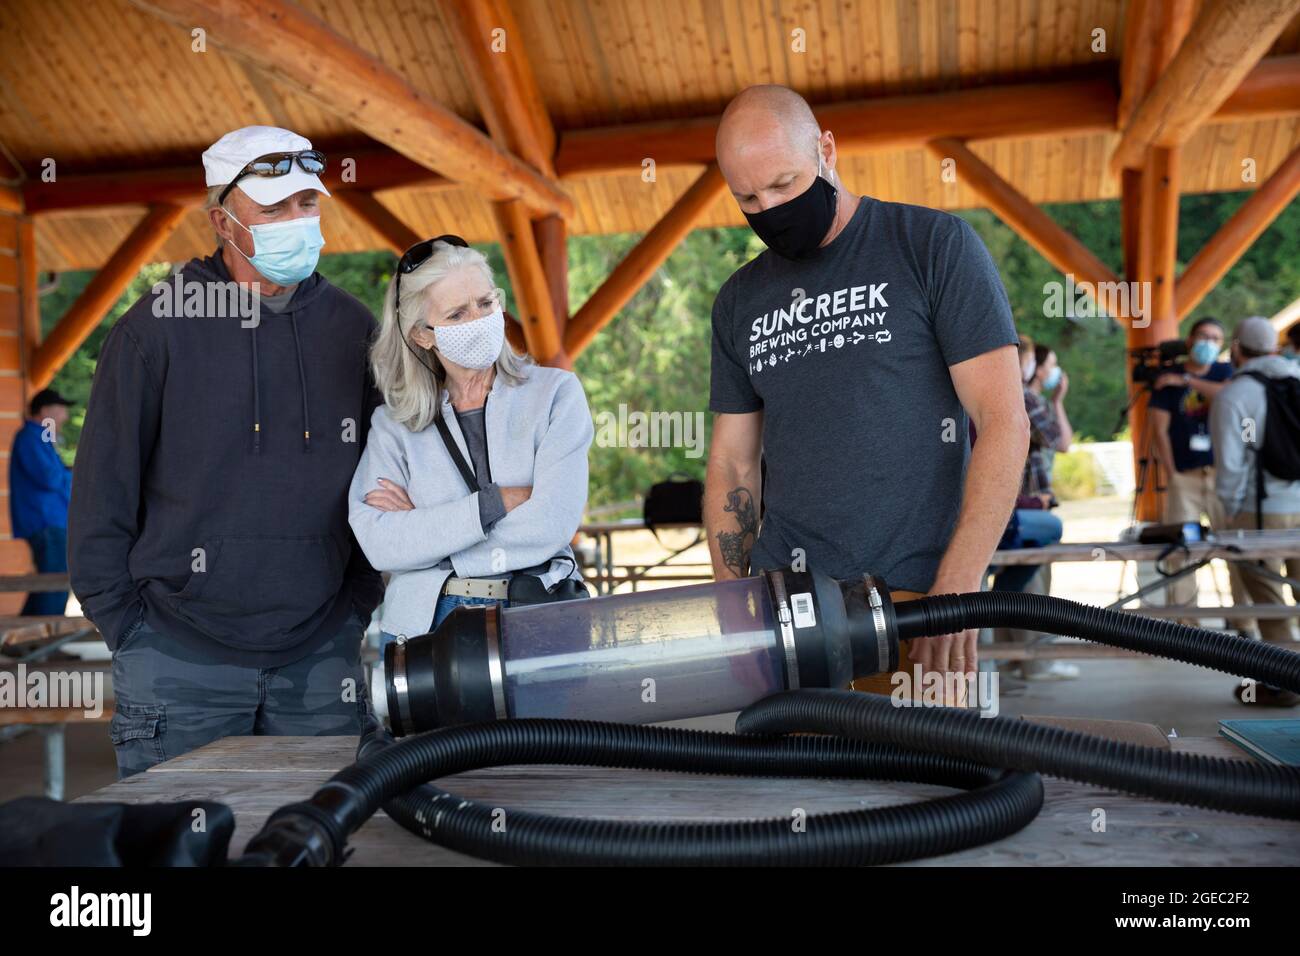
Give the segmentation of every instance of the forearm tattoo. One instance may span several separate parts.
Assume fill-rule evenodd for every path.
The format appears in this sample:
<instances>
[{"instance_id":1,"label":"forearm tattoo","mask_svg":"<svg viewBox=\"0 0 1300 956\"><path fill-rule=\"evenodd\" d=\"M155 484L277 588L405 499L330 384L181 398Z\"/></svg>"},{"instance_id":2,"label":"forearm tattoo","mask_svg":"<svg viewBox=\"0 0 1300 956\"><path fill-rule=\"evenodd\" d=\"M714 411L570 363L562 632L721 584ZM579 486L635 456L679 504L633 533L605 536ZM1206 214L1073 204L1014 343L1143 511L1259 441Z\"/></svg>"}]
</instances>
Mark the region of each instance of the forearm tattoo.
<instances>
[{"instance_id":1,"label":"forearm tattoo","mask_svg":"<svg viewBox=\"0 0 1300 956\"><path fill-rule=\"evenodd\" d=\"M739 531L718 531L717 538L720 554L725 565L739 577L747 574L751 551L757 535L757 518L752 495L746 487L738 487L728 492L724 511L735 515Z\"/></svg>"}]
</instances>

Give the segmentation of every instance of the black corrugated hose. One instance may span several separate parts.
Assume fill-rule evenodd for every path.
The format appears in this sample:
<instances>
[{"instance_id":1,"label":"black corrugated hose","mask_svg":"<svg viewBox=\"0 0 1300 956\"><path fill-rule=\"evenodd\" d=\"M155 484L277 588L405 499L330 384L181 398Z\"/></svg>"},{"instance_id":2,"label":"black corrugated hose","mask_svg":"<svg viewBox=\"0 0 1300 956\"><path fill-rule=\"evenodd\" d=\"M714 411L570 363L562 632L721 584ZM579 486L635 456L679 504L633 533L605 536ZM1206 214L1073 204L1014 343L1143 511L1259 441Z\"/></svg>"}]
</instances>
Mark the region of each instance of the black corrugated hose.
<instances>
[{"instance_id":1,"label":"black corrugated hose","mask_svg":"<svg viewBox=\"0 0 1300 956\"><path fill-rule=\"evenodd\" d=\"M516 864L685 865L844 865L885 863L942 854L1000 839L1026 826L1042 806L1041 772L1172 802L1264 816L1300 820L1300 769L1169 752L1006 718L983 718L976 711L937 707L895 707L886 696L835 690L801 690L778 693L745 709L737 721L737 735L581 721L529 719L485 723L428 732L395 742L376 723L362 739L359 762L336 774L310 801L279 809L249 845L243 864L325 865L343 862L347 838L381 806L404 827L440 845L486 859ZM790 818L715 823L594 820L497 809L438 790L425 781L471 769L508 764L570 764L765 776L893 779L953 786L968 791L935 800L886 808L806 816L801 830ZM1239 637L1037 595L987 592L917 599L895 605L902 639L997 625L1068 635L1202 665L1300 693L1300 654ZM803 731L832 736L778 736Z\"/></svg>"}]
</instances>

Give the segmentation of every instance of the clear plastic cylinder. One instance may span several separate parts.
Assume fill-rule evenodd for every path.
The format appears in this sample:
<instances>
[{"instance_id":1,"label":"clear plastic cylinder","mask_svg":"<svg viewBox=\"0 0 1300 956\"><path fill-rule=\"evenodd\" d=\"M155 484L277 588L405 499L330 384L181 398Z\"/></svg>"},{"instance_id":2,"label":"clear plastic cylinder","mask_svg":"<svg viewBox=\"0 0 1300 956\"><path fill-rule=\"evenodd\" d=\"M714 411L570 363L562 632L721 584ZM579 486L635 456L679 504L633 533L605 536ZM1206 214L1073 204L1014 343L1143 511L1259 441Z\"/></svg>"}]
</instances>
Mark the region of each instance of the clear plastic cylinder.
<instances>
[{"instance_id":1,"label":"clear plastic cylinder","mask_svg":"<svg viewBox=\"0 0 1300 956\"><path fill-rule=\"evenodd\" d=\"M514 718L539 717L602 720L642 724L737 710L784 687L783 653L764 578L755 577L700 585L508 609L501 614L501 654L508 714Z\"/></svg>"}]
</instances>

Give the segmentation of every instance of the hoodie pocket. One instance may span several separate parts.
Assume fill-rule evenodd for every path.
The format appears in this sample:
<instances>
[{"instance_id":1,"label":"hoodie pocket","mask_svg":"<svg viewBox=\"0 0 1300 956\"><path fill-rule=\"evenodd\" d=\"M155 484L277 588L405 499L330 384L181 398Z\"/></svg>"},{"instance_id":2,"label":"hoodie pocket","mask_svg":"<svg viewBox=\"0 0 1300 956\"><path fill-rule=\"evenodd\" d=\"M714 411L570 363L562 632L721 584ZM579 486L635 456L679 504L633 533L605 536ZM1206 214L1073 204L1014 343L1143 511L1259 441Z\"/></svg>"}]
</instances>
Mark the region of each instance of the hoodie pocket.
<instances>
[{"instance_id":1,"label":"hoodie pocket","mask_svg":"<svg viewBox=\"0 0 1300 956\"><path fill-rule=\"evenodd\" d=\"M296 643L306 625L313 625L329 608L342 586L343 564L333 539L327 536L286 537L249 535L216 537L206 544L206 569L192 573L185 587L170 597L178 615L215 639L236 647L267 650Z\"/></svg>"}]
</instances>

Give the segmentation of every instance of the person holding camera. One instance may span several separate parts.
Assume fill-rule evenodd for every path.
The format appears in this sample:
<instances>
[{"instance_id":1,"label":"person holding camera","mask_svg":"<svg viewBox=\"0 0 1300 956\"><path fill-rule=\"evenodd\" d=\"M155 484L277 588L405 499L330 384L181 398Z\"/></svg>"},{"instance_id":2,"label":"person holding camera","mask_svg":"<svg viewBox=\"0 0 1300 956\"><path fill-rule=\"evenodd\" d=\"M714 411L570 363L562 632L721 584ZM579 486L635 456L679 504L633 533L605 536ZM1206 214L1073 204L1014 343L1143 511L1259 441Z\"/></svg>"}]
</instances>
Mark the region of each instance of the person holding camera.
<instances>
[{"instance_id":1,"label":"person holding camera","mask_svg":"<svg viewBox=\"0 0 1300 956\"><path fill-rule=\"evenodd\" d=\"M1211 527L1223 527L1223 512L1215 491L1214 453L1209 424L1210 403L1232 375L1232 365L1217 360L1224 347L1224 328L1218 320L1206 317L1193 324L1186 340L1187 354L1180 371L1165 371L1156 378L1148 407L1154 455L1166 478L1167 492L1161 521L1167 524L1207 521ZM1197 600L1196 579L1190 575L1173 583L1169 589L1171 603L1193 606Z\"/></svg>"}]
</instances>

